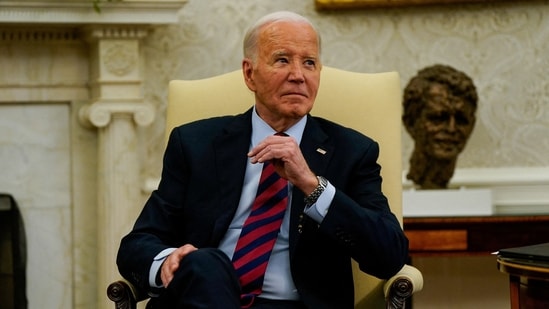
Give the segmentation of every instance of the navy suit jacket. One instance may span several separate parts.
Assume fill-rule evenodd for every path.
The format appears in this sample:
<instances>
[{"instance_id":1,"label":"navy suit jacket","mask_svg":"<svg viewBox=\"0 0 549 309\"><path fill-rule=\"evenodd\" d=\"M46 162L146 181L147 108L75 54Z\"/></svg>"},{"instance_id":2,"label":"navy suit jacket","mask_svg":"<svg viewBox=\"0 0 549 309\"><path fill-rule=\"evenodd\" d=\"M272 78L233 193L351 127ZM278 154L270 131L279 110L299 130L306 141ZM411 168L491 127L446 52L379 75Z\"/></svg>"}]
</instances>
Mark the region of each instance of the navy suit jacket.
<instances>
[{"instance_id":1,"label":"navy suit jacket","mask_svg":"<svg viewBox=\"0 0 549 309\"><path fill-rule=\"evenodd\" d=\"M319 224L304 214L303 192L294 187L291 209L289 242L291 274L302 299L308 307L317 309L328 308L338 309L353 308L354 301L351 257L359 263L361 270L380 278L388 278L400 270L408 256L408 242L396 218L390 211L387 200L381 191L380 167L377 162L379 152L378 143L360 133L326 120L308 115L300 147L312 171L327 178L336 187L336 193L323 222ZM152 193L138 218L132 231L122 239L117 259L119 270L122 275L143 290L150 290L148 280L150 267L154 257L164 249L189 243L199 248L217 247L228 228L239 203L250 144L252 108L243 114L206 119L183 125L172 130L164 156L162 176L157 190ZM320 147L325 153L317 152Z\"/></svg>"}]
</instances>

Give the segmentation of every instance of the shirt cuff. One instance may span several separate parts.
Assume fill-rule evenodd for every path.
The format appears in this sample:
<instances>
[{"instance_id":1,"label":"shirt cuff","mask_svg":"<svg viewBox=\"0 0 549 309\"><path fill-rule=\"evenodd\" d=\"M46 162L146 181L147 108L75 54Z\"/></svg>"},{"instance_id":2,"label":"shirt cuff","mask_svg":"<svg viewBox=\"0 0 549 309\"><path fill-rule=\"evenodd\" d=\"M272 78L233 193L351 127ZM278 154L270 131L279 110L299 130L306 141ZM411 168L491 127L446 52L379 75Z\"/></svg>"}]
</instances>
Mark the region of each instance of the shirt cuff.
<instances>
[{"instance_id":1,"label":"shirt cuff","mask_svg":"<svg viewBox=\"0 0 549 309\"><path fill-rule=\"evenodd\" d=\"M167 248L162 251L154 257L150 270L149 275L149 285L154 288L162 288L163 284L158 285L156 282L156 276L161 266L164 261L172 252L176 250L176 248Z\"/></svg>"},{"instance_id":2,"label":"shirt cuff","mask_svg":"<svg viewBox=\"0 0 549 309\"><path fill-rule=\"evenodd\" d=\"M321 223L328 211L332 201L335 195L336 190L334 186L329 182L328 183L325 189L314 204L311 205L304 210L305 214L306 214L318 223Z\"/></svg>"}]
</instances>

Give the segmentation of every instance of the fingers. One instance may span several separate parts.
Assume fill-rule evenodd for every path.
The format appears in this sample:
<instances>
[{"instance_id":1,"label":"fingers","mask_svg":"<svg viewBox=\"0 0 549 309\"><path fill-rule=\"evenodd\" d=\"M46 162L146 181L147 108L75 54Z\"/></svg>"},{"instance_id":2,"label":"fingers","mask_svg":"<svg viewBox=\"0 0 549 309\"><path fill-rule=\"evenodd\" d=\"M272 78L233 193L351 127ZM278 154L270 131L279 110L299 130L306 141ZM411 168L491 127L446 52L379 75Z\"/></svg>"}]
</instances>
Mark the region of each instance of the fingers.
<instances>
[{"instance_id":1,"label":"fingers","mask_svg":"<svg viewBox=\"0 0 549 309\"><path fill-rule=\"evenodd\" d=\"M251 159L251 163L260 163L264 162L278 159L284 161L292 152L299 151L299 147L294 139L290 137L286 136L269 136L257 145L247 154Z\"/></svg>"},{"instance_id":2,"label":"fingers","mask_svg":"<svg viewBox=\"0 0 549 309\"><path fill-rule=\"evenodd\" d=\"M268 161L273 163L276 171L280 176L286 179L299 188L303 190L307 190L312 182L317 182L316 176L310 169L295 139L285 136L269 136L262 141L248 153L252 163L260 163Z\"/></svg>"},{"instance_id":3,"label":"fingers","mask_svg":"<svg viewBox=\"0 0 549 309\"><path fill-rule=\"evenodd\" d=\"M161 279L164 287L167 287L172 280L175 272L179 267L181 260L188 254L198 249L191 244L187 244L178 248L169 255L163 263L161 267Z\"/></svg>"}]
</instances>

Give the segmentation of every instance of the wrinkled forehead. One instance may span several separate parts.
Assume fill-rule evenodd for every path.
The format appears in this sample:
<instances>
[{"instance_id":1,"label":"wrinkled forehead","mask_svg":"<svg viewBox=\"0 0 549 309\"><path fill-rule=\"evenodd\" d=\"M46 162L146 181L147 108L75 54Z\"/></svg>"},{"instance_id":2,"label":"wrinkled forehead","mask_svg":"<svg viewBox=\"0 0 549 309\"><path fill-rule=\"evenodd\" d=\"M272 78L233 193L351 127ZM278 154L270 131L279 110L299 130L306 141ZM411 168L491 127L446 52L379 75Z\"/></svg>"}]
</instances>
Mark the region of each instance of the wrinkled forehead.
<instances>
[{"instance_id":1,"label":"wrinkled forehead","mask_svg":"<svg viewBox=\"0 0 549 309\"><path fill-rule=\"evenodd\" d=\"M317 49L317 53L320 53L320 36L314 27L309 22L298 20L276 20L265 24L261 27L258 35L259 39L264 38L269 38L277 41L284 40L312 44Z\"/></svg>"},{"instance_id":2,"label":"wrinkled forehead","mask_svg":"<svg viewBox=\"0 0 549 309\"><path fill-rule=\"evenodd\" d=\"M314 59L319 59L319 47L316 35L314 31L309 25L302 23L298 24L294 23L281 23L272 24L266 27L259 37L257 49L261 55L270 57L298 55L305 58Z\"/></svg>"}]
</instances>

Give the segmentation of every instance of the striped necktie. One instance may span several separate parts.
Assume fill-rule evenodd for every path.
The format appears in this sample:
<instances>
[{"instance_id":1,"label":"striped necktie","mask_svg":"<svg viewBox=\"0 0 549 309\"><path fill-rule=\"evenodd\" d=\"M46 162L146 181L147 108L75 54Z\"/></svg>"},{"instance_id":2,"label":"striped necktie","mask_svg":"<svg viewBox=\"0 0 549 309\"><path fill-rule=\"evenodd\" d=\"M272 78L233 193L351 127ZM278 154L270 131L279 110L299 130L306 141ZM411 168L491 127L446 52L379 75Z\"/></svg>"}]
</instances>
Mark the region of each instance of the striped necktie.
<instances>
[{"instance_id":1,"label":"striped necktie","mask_svg":"<svg viewBox=\"0 0 549 309\"><path fill-rule=\"evenodd\" d=\"M279 232L281 223L287 206L288 194L288 182L279 176L276 172L272 163L265 161L259 183L257 194L250 214L243 225L241 233L236 246L232 261L239 277L242 288L241 303L242 301L242 308L248 308L253 302L255 297L261 293L265 271L273 247Z\"/></svg>"}]
</instances>

